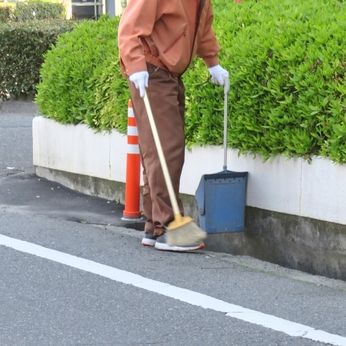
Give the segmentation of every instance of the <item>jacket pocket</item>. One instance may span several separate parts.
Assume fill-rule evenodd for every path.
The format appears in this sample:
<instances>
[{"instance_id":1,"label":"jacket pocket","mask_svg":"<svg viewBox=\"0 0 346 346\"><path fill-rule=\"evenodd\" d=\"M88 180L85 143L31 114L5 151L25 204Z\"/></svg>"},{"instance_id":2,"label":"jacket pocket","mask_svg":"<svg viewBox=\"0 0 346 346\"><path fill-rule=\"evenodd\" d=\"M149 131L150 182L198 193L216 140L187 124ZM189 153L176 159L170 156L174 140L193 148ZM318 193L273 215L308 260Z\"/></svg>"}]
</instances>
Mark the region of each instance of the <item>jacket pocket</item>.
<instances>
[{"instance_id":1,"label":"jacket pocket","mask_svg":"<svg viewBox=\"0 0 346 346\"><path fill-rule=\"evenodd\" d=\"M141 37L140 40L143 46L144 54L149 54L155 57L158 57L159 55L159 54L158 50L153 41L151 37Z\"/></svg>"}]
</instances>

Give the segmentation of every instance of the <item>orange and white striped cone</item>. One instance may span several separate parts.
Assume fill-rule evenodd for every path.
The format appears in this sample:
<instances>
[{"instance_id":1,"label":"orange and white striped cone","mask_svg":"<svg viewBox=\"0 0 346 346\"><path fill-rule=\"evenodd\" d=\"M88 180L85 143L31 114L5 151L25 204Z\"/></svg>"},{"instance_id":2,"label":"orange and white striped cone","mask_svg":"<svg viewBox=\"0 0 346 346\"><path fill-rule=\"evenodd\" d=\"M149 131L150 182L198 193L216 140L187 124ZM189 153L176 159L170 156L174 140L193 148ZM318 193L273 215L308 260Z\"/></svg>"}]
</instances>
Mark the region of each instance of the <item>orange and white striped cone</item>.
<instances>
[{"instance_id":1,"label":"orange and white striped cone","mask_svg":"<svg viewBox=\"0 0 346 346\"><path fill-rule=\"evenodd\" d=\"M126 175L125 198L125 208L123 212L122 220L131 220L135 221L141 219L140 202L140 169L141 165L140 160L140 156L138 140L138 134L136 120L135 118L131 99L128 102L128 116L127 139L127 156Z\"/></svg>"}]
</instances>

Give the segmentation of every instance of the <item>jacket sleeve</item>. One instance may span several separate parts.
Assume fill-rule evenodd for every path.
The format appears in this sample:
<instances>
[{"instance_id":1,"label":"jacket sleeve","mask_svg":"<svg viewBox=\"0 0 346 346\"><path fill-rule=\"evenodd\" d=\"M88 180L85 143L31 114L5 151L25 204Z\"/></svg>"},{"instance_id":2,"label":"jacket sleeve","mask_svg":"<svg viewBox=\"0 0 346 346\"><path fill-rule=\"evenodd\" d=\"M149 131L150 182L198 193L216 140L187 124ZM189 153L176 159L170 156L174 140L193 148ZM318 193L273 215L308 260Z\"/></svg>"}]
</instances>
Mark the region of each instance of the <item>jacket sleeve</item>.
<instances>
[{"instance_id":1,"label":"jacket sleeve","mask_svg":"<svg viewBox=\"0 0 346 346\"><path fill-rule=\"evenodd\" d=\"M142 45L140 39L143 36L150 36L152 32L156 18L157 6L158 0L130 0L121 18L118 30L118 43L120 58L126 74L130 75L135 72L143 71L147 70L147 67Z\"/></svg>"},{"instance_id":2,"label":"jacket sleeve","mask_svg":"<svg viewBox=\"0 0 346 346\"><path fill-rule=\"evenodd\" d=\"M208 2L208 8L205 10L207 11L206 18L204 25L205 26L201 28L202 32L201 38L198 44L197 55L203 59L208 67L216 66L219 62L218 55L220 48L212 28L213 16L212 8L210 2Z\"/></svg>"}]
</instances>

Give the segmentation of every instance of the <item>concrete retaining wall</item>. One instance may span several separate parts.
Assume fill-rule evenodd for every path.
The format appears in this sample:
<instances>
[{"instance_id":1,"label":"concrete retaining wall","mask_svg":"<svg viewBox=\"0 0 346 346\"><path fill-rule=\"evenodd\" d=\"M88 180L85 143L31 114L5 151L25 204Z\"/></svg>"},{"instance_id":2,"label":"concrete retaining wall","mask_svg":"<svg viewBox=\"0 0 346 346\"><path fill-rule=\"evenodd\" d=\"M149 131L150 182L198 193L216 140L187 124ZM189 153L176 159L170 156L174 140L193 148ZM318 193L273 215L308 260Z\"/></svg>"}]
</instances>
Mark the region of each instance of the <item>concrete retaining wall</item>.
<instances>
[{"instance_id":1,"label":"concrete retaining wall","mask_svg":"<svg viewBox=\"0 0 346 346\"><path fill-rule=\"evenodd\" d=\"M333 277L346 279L346 165L337 165L326 159L318 157L313 158L310 163L300 158L289 159L282 157L277 157L264 162L261 158L248 155L238 156L236 151L228 150L228 168L235 171L249 171L247 202L247 232L240 234L213 235L209 240L210 248L227 252L239 253L251 255L285 265ZM80 191L123 202L123 188L119 186L125 182L126 156L126 137L115 131L108 133L95 133L84 125L73 126L60 124L42 117L35 117L33 121L33 150L34 164L37 168L37 174L62 183ZM203 147L197 147L186 151L186 159L181 182L181 193L185 195L185 205L193 216L197 213L193 198L202 174L214 173L222 170L223 152L221 147ZM100 187L110 185L105 181L118 183L116 189ZM91 181L99 181L97 189ZM322 262L318 260L314 253L318 254ZM83 181L89 182L83 186Z\"/></svg>"}]
</instances>

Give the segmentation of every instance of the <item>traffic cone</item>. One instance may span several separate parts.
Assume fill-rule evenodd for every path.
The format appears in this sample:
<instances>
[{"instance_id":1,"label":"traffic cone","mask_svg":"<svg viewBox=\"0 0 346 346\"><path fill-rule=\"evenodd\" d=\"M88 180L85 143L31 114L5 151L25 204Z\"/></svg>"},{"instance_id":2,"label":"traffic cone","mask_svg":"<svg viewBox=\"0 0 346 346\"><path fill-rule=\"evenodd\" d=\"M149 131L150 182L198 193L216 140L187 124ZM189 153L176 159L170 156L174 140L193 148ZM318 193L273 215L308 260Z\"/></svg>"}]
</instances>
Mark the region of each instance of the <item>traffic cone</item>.
<instances>
[{"instance_id":1,"label":"traffic cone","mask_svg":"<svg viewBox=\"0 0 346 346\"><path fill-rule=\"evenodd\" d=\"M131 99L128 102L128 116L127 139L127 154L126 175L125 198L125 208L123 212L123 220L135 220L141 218L140 203L140 169L141 165L140 160L140 155L138 141L138 134L136 120L135 118Z\"/></svg>"}]
</instances>

